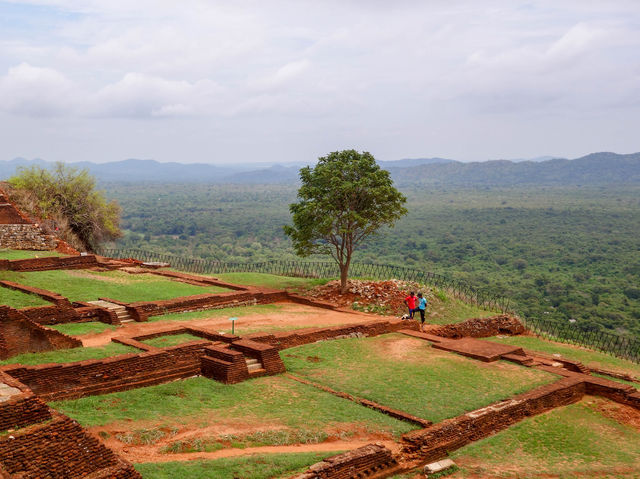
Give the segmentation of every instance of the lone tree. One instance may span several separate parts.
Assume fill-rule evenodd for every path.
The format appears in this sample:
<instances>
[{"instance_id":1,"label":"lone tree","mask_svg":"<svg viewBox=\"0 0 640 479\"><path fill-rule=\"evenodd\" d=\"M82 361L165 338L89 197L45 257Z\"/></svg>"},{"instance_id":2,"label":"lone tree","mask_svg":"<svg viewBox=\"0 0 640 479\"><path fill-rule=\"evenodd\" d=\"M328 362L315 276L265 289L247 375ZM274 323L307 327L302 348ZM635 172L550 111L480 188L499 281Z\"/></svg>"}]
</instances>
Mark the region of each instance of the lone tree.
<instances>
[{"instance_id":1,"label":"lone tree","mask_svg":"<svg viewBox=\"0 0 640 479\"><path fill-rule=\"evenodd\" d=\"M408 211L403 206L407 199L393 187L393 182L387 171L380 168L371 154L367 152L360 153L354 150L343 150L321 157L314 168L305 167L300 170L300 177L302 184L298 191L298 202L290 205L290 211L293 216L293 226L288 225L284 227L285 233L291 237L296 254L305 257L315 253L330 254L339 265L342 293L346 292L348 273L354 250L363 239L374 234L383 226L391 226Z\"/></svg>"},{"instance_id":2,"label":"lone tree","mask_svg":"<svg viewBox=\"0 0 640 479\"><path fill-rule=\"evenodd\" d=\"M55 167L51 170L35 166L28 168L20 168L17 175L9 179L9 183L13 189L11 196L22 208L30 214L43 220L43 227L47 228L77 248L93 252L101 242L116 239L122 234L119 228L120 208L116 201L107 202L102 192L95 190L95 180L85 169L79 170L63 163L56 163Z\"/></svg>"}]
</instances>

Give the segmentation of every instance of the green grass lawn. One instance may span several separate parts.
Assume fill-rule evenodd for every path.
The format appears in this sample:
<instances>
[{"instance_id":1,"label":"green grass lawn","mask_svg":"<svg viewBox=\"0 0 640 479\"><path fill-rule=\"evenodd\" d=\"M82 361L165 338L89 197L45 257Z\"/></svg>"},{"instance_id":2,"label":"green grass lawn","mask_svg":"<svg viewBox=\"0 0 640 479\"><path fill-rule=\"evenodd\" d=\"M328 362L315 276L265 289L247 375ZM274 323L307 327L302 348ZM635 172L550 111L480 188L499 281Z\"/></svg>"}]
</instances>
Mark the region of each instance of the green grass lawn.
<instances>
[{"instance_id":1,"label":"green grass lawn","mask_svg":"<svg viewBox=\"0 0 640 479\"><path fill-rule=\"evenodd\" d=\"M471 444L452 453L452 459L460 466L460 470L452 478L478 477L491 478L516 477L520 478L549 477L568 479L578 477L636 478L640 476L640 430L606 417L595 408L601 400L591 398L566 407L556 409L545 414L529 418L495 435Z\"/></svg>"},{"instance_id":2,"label":"green grass lawn","mask_svg":"<svg viewBox=\"0 0 640 479\"><path fill-rule=\"evenodd\" d=\"M30 294L0 286L0 305L6 305L18 309L28 307L51 305L52 304L48 302L36 295Z\"/></svg>"},{"instance_id":3,"label":"green grass lawn","mask_svg":"<svg viewBox=\"0 0 640 479\"><path fill-rule=\"evenodd\" d=\"M174 427L187 424L196 424L201 428L211 424L235 422L244 425L252 424L310 431L324 431L328 428L342 427L349 430L355 425L374 431L383 431L397 435L413 430L415 426L395 419L347 400L339 398L310 386L300 384L283 376L270 376L249 380L235 385L227 385L202 377L193 378L150 387L53 403L53 407L67 414L85 426L98 426L125 421L130 429L135 429L133 422L142 421L147 428L151 422L160 427Z\"/></svg>"},{"instance_id":4,"label":"green grass lawn","mask_svg":"<svg viewBox=\"0 0 640 479\"><path fill-rule=\"evenodd\" d=\"M143 342L148 345L156 347L161 348L179 345L191 341L202 340L202 338L186 333L181 333L183 334L167 335L145 340Z\"/></svg>"},{"instance_id":5,"label":"green grass lawn","mask_svg":"<svg viewBox=\"0 0 640 479\"><path fill-rule=\"evenodd\" d=\"M427 311L427 317L426 322L432 324L447 324L458 323L473 318L480 318L493 316L499 313L487 311L477 306L467 303L455 298L451 298L443 302L433 302Z\"/></svg>"},{"instance_id":6,"label":"green grass lawn","mask_svg":"<svg viewBox=\"0 0 640 479\"><path fill-rule=\"evenodd\" d=\"M577 360L588 366L630 373L636 377L640 377L640 365L602 352L586 349L576 346L550 341L534 336L510 336L506 337L494 337L488 339L501 343L519 346L530 350L548 354L559 354L568 359Z\"/></svg>"},{"instance_id":7,"label":"green grass lawn","mask_svg":"<svg viewBox=\"0 0 640 479\"><path fill-rule=\"evenodd\" d=\"M324 284L330 280L328 279L302 278L281 276L263 273L222 273L213 276L228 283L251 286L262 286L275 289L282 289L302 291L307 290L316 286Z\"/></svg>"},{"instance_id":8,"label":"green grass lawn","mask_svg":"<svg viewBox=\"0 0 640 479\"><path fill-rule=\"evenodd\" d=\"M20 250L16 250L0 249L0 259L14 260L19 259L24 259L40 257L63 256L63 255L55 251L38 251Z\"/></svg>"},{"instance_id":9,"label":"green grass lawn","mask_svg":"<svg viewBox=\"0 0 640 479\"><path fill-rule=\"evenodd\" d=\"M126 302L162 300L178 297L208 293L219 293L227 290L216 286L202 287L170 280L166 278L149 274L134 275L119 271L99 272L84 270L53 270L55 271L27 272L0 271L0 278L31 286L54 291L68 298L72 301L89 301L96 300L100 297L107 297Z\"/></svg>"},{"instance_id":10,"label":"green grass lawn","mask_svg":"<svg viewBox=\"0 0 640 479\"><path fill-rule=\"evenodd\" d=\"M289 372L333 388L392 407L435 422L470 411L559 379L554 375L505 362L485 363L431 348L428 342L398 334L390 334L372 338L336 340L310 344L282 351L281 355Z\"/></svg>"},{"instance_id":11,"label":"green grass lawn","mask_svg":"<svg viewBox=\"0 0 640 479\"><path fill-rule=\"evenodd\" d=\"M47 327L60 331L61 333L73 336L79 336L88 334L99 333L108 330L115 330L116 326L99 322L82 322L80 323L67 323L55 325L47 325Z\"/></svg>"},{"instance_id":12,"label":"green grass lawn","mask_svg":"<svg viewBox=\"0 0 640 479\"><path fill-rule=\"evenodd\" d=\"M112 342L105 346L99 347L82 347L36 353L27 353L11 357L0 361L0 365L17 363L25 365L33 365L49 363L66 363L92 359L100 359L127 353L136 353L140 352L138 349Z\"/></svg>"},{"instance_id":13,"label":"green grass lawn","mask_svg":"<svg viewBox=\"0 0 640 479\"><path fill-rule=\"evenodd\" d=\"M135 464L136 470L141 473L144 479L170 479L179 478L202 479L268 479L284 477L288 477L298 472L303 472L307 467L328 457L339 454L338 451L329 453L307 453L285 454L252 455L248 456L225 458L206 461L202 460L183 462L149 463Z\"/></svg>"}]
</instances>

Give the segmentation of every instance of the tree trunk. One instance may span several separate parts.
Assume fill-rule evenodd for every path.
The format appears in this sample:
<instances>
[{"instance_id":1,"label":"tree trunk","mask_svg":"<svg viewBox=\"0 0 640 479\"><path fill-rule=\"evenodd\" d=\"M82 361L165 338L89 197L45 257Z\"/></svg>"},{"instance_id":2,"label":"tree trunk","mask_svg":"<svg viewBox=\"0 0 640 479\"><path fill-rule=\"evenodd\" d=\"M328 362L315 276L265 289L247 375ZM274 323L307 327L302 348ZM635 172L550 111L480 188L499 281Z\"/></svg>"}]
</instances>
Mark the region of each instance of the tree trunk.
<instances>
[{"instance_id":1,"label":"tree trunk","mask_svg":"<svg viewBox=\"0 0 640 479\"><path fill-rule=\"evenodd\" d=\"M339 265L340 269L340 273L341 287L340 291L342 295L343 294L346 293L347 289L347 283L349 266L349 262L347 262L347 263Z\"/></svg>"}]
</instances>

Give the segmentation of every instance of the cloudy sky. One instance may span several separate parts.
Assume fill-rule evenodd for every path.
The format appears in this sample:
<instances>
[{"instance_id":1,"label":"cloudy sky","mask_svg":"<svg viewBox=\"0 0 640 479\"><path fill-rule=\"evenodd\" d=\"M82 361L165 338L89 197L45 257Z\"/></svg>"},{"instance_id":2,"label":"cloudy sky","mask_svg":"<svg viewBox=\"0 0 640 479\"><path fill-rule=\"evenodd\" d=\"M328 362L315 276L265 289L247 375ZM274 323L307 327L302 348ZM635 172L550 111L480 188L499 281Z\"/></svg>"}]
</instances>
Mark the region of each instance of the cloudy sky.
<instances>
[{"instance_id":1,"label":"cloudy sky","mask_svg":"<svg viewBox=\"0 0 640 479\"><path fill-rule=\"evenodd\" d=\"M371 151L379 160L438 156L466 161L556 155L573 158L595 151L640 152L640 1L552 0L548 1L362 0L285 1L143 0L51 0L0 2L0 159L40 157L49 160L105 162L133 158L151 158L161 161L226 163L265 161L308 161L336 149L351 148Z\"/></svg>"}]
</instances>

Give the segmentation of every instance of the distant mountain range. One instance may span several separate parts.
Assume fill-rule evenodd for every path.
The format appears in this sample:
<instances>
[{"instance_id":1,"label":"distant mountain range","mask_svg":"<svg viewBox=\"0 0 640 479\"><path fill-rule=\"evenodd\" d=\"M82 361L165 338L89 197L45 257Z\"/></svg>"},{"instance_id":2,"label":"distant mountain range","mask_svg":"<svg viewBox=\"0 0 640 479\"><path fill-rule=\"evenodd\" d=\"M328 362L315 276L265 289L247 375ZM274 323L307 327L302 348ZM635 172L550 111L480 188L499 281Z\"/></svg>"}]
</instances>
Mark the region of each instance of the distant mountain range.
<instances>
[{"instance_id":1,"label":"distant mountain range","mask_svg":"<svg viewBox=\"0 0 640 479\"><path fill-rule=\"evenodd\" d=\"M497 160L467 163L441 158L418 158L393 161L378 161L381 166L389 171L397 184L403 186L415 184L465 186L571 185L640 184L640 153L626 154L604 152L591 154L573 160L543 157L526 160ZM101 182L155 183L270 184L295 184L298 180L298 171L305 163L289 164L249 164L227 165L163 163L152 160L127 159L122 161L98 164L89 162L72 163L76 168L85 168ZM48 167L53 164L40 159L30 160L17 158L9 161L0 161L0 179L5 179L15 174L17 167L36 165Z\"/></svg>"}]
</instances>

